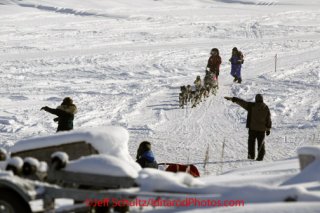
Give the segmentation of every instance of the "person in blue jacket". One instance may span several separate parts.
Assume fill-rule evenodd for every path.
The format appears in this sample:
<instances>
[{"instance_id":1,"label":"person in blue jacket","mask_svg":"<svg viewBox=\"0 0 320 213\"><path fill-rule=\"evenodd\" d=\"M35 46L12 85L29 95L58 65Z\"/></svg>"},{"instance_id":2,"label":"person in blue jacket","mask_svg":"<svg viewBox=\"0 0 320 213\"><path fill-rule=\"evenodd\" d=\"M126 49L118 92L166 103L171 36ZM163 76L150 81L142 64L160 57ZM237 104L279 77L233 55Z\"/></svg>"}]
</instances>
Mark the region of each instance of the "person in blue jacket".
<instances>
[{"instance_id":1,"label":"person in blue jacket","mask_svg":"<svg viewBox=\"0 0 320 213\"><path fill-rule=\"evenodd\" d=\"M234 82L240 83L242 82L241 73L241 68L244 61L242 52L240 51L235 47L232 50L232 55L230 59L229 60L231 63L231 74L234 78Z\"/></svg>"},{"instance_id":2,"label":"person in blue jacket","mask_svg":"<svg viewBox=\"0 0 320 213\"><path fill-rule=\"evenodd\" d=\"M142 141L144 142L141 142L137 151L136 162L143 168L158 168L158 165L156 161L153 153L151 150L151 143L147 141Z\"/></svg>"}]
</instances>

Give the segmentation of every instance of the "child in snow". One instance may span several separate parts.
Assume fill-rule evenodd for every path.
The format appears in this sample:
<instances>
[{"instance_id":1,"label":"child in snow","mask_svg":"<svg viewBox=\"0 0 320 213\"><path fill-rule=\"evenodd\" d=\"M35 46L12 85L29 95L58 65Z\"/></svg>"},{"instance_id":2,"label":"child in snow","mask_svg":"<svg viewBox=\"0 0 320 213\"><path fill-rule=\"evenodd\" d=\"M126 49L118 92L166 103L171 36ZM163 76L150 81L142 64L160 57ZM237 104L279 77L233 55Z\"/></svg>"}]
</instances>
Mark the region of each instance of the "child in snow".
<instances>
[{"instance_id":1,"label":"child in snow","mask_svg":"<svg viewBox=\"0 0 320 213\"><path fill-rule=\"evenodd\" d=\"M153 153L151 150L151 143L147 141L142 141L144 142L141 142L137 151L136 162L143 168L154 168L158 169L158 165L156 161Z\"/></svg>"}]
</instances>

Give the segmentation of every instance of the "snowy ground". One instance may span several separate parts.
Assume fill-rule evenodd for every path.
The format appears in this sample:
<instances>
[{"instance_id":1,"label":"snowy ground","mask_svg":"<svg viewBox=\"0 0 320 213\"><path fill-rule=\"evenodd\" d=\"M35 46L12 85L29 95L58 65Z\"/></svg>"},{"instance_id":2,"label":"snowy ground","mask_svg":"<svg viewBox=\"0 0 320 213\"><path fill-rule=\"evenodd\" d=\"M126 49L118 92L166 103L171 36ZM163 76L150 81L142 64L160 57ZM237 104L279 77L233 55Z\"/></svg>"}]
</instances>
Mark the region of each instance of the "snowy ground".
<instances>
[{"instance_id":1,"label":"snowy ground","mask_svg":"<svg viewBox=\"0 0 320 213\"><path fill-rule=\"evenodd\" d=\"M121 125L130 131L129 152L134 157L139 143L143 140L151 141L158 162L193 163L197 165L202 175L218 174L248 165L256 166L296 156L296 150L300 145L319 144L320 102L320 2L316 0L264 0L121 0L87 1L65 0L61 1L47 0L0 0L0 94L0 147L8 148L18 140L33 136L55 134L56 125L52 115L39 110L43 106L57 107L65 96L71 96L78 107L74 128L108 125ZM262 93L271 110L273 123L271 135L265 139L267 152L264 162L247 161L247 132L245 128L246 112L238 106L224 100L222 96L236 96L252 101L256 93ZM212 47L218 47L223 61L220 73L218 94L208 99L195 108L178 109L179 86L193 83L197 75L203 76L209 53ZM232 82L228 60L234 45L244 52L245 58L243 69L243 83L239 85ZM207 147L209 147L209 165L204 169L203 164ZM276 73L274 62L277 53L278 59ZM225 145L223 160L221 155L223 141Z\"/></svg>"}]
</instances>

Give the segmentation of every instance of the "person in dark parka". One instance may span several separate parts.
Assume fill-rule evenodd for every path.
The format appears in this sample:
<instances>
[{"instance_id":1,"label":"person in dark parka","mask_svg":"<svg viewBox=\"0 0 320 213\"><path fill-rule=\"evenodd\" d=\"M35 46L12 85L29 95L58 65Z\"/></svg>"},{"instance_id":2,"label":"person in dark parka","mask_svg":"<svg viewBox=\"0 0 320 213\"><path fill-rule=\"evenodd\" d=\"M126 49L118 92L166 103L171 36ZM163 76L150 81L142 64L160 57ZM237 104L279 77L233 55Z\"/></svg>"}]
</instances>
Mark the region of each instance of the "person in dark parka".
<instances>
[{"instance_id":1,"label":"person in dark parka","mask_svg":"<svg viewBox=\"0 0 320 213\"><path fill-rule=\"evenodd\" d=\"M141 142L137 151L136 162L143 168L158 168L158 165L156 161L153 153L151 150L151 143L147 141L142 141L144 142Z\"/></svg>"},{"instance_id":2,"label":"person in dark parka","mask_svg":"<svg viewBox=\"0 0 320 213\"><path fill-rule=\"evenodd\" d=\"M225 99L232 101L239 105L243 108L248 111L246 127L249 129L248 146L248 159L255 159L255 141L257 138L258 144L258 154L257 161L262 161L264 157L265 153L265 144L264 146L265 133L267 136L270 134L270 130L272 126L271 116L270 111L267 105L263 101L263 97L260 93L255 96L255 102L248 102L236 97L225 97Z\"/></svg>"},{"instance_id":3,"label":"person in dark parka","mask_svg":"<svg viewBox=\"0 0 320 213\"><path fill-rule=\"evenodd\" d=\"M66 131L71 130L73 129L73 125L74 115L76 114L77 110L77 108L75 104L73 104L73 100L69 97L65 97L62 103L62 104L55 109L51 108L47 106L41 108L41 110L45 110L45 111L58 116L58 117L53 120L56 122L58 122L57 132L62 131Z\"/></svg>"}]
</instances>

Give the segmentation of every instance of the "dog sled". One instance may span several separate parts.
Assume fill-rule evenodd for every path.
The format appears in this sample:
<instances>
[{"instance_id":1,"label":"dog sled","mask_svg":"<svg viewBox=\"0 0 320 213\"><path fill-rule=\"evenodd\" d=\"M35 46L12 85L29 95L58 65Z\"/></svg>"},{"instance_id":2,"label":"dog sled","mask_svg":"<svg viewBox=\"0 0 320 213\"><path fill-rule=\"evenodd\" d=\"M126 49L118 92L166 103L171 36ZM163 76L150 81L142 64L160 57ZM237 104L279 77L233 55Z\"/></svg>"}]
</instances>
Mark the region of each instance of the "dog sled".
<instances>
[{"instance_id":1,"label":"dog sled","mask_svg":"<svg viewBox=\"0 0 320 213\"><path fill-rule=\"evenodd\" d=\"M164 170L166 171L175 173L179 172L183 172L188 173L194 177L200 177L200 174L196 166L192 164L185 164L167 163L161 163L157 164L160 166L164 166Z\"/></svg>"},{"instance_id":2,"label":"dog sled","mask_svg":"<svg viewBox=\"0 0 320 213\"><path fill-rule=\"evenodd\" d=\"M215 72L207 71L206 72L205 76L202 81L200 76L197 76L196 80L194 82L194 88L190 85L180 87L179 100L179 107L183 109L185 104L186 106L189 101L191 104L191 108L195 107L206 98L208 98L210 94L216 95L217 94L218 86L218 79Z\"/></svg>"},{"instance_id":3,"label":"dog sled","mask_svg":"<svg viewBox=\"0 0 320 213\"><path fill-rule=\"evenodd\" d=\"M216 74L212 72L208 71L206 71L206 76L205 74L204 81L205 87L206 87L209 94L210 94L210 92L215 95L216 95L218 87L218 80Z\"/></svg>"}]
</instances>

